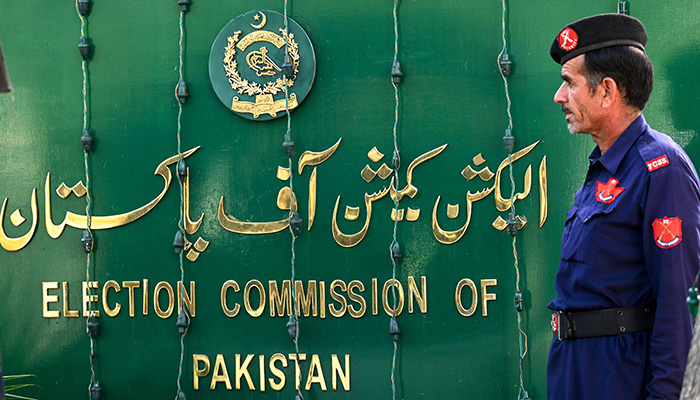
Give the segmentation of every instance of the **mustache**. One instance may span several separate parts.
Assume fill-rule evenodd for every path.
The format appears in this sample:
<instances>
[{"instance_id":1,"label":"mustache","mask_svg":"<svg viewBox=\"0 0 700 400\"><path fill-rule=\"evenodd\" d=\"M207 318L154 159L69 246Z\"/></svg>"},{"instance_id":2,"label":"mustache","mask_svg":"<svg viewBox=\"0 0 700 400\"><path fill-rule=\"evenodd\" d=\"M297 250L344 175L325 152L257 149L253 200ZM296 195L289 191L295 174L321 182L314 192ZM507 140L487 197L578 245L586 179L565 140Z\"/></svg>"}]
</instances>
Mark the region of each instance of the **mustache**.
<instances>
[{"instance_id":1,"label":"mustache","mask_svg":"<svg viewBox=\"0 0 700 400\"><path fill-rule=\"evenodd\" d=\"M561 106L562 112L566 113L570 113L571 112L570 108L569 108L564 105Z\"/></svg>"}]
</instances>

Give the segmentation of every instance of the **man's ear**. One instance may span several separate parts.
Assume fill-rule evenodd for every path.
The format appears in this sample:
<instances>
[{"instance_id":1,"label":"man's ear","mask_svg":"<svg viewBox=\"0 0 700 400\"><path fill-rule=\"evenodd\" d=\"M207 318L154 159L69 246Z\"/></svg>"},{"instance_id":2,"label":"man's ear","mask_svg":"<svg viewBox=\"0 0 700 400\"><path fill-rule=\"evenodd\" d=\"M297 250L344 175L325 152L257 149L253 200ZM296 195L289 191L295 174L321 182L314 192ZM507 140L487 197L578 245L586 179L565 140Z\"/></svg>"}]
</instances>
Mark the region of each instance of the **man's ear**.
<instances>
[{"instance_id":1,"label":"man's ear","mask_svg":"<svg viewBox=\"0 0 700 400\"><path fill-rule=\"evenodd\" d=\"M621 96L619 89L615 80L609 77L605 77L602 81L599 86L598 90L602 90L601 106L604 108L608 108L618 100L622 97Z\"/></svg>"}]
</instances>

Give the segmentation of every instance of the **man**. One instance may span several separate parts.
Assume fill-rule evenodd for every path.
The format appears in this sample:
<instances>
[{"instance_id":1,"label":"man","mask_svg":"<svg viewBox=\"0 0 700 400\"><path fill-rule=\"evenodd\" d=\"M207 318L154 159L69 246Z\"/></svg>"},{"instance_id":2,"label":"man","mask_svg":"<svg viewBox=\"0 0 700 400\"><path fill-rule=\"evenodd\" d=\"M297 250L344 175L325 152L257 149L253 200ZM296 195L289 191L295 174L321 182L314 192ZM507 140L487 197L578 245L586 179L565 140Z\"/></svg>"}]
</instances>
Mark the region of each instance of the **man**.
<instances>
[{"instance_id":1,"label":"man","mask_svg":"<svg viewBox=\"0 0 700 400\"><path fill-rule=\"evenodd\" d=\"M600 399L677 399L680 393L689 344L692 336L692 322L684 299L700 264L700 186L696 172L686 153L667 136L650 128L641 114L653 87L653 69L644 49L648 38L644 26L634 18L619 14L605 14L582 19L567 26L558 34L551 47L551 57L561 65L562 84L553 100L560 105L572 134L589 133L597 145L589 157L589 167L583 186L577 191L573 206L568 214L562 240L562 255L555 283L558 295L548 306L554 311L552 324L555 334L550 350L548 366L548 400Z\"/></svg>"}]
</instances>

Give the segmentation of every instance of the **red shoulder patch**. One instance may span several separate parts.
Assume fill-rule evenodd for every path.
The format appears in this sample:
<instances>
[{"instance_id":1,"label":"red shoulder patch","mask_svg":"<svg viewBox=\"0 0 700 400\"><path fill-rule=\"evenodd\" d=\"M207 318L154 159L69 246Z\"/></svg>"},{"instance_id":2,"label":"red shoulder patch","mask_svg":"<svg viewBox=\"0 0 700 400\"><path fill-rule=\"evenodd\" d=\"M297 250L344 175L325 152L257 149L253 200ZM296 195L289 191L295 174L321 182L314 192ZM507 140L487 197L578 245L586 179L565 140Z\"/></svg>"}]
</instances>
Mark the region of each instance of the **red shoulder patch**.
<instances>
[{"instance_id":1,"label":"red shoulder patch","mask_svg":"<svg viewBox=\"0 0 700 400\"><path fill-rule=\"evenodd\" d=\"M668 216L661 219L655 219L652 224L654 237L656 244L663 249L667 249L678 245L682 239L682 220L677 217L669 218Z\"/></svg>"},{"instance_id":2,"label":"red shoulder patch","mask_svg":"<svg viewBox=\"0 0 700 400\"><path fill-rule=\"evenodd\" d=\"M665 153L664 155L653 160L646 162L646 165L649 171L650 172L669 165L669 161L667 156Z\"/></svg>"},{"instance_id":3,"label":"red shoulder patch","mask_svg":"<svg viewBox=\"0 0 700 400\"><path fill-rule=\"evenodd\" d=\"M563 50L568 52L576 48L578 44L579 38L578 34L574 30L569 27L567 27L561 31L557 38L559 47Z\"/></svg>"},{"instance_id":4,"label":"red shoulder patch","mask_svg":"<svg viewBox=\"0 0 700 400\"><path fill-rule=\"evenodd\" d=\"M618 186L617 185L620 181L612 177L610 177L607 183L597 182L596 191L596 200L602 203L608 204L613 202L617 197L620 194L626 189Z\"/></svg>"}]
</instances>

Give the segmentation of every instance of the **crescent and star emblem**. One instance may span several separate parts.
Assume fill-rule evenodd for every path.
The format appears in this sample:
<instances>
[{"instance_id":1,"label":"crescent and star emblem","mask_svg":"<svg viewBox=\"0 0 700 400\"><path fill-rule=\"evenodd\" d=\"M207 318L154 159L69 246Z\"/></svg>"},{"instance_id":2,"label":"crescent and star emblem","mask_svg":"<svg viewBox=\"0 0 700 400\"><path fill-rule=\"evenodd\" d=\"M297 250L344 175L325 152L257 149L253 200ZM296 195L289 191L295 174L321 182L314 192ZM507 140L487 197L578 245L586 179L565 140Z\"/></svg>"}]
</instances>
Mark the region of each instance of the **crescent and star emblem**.
<instances>
[{"instance_id":1,"label":"crescent and star emblem","mask_svg":"<svg viewBox=\"0 0 700 400\"><path fill-rule=\"evenodd\" d=\"M267 21L267 17L266 16L263 12L260 12L254 16L254 18L257 22L262 16L262 21L257 25L253 24L249 24L255 29L260 29L265 25Z\"/></svg>"}]
</instances>

